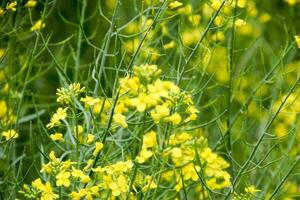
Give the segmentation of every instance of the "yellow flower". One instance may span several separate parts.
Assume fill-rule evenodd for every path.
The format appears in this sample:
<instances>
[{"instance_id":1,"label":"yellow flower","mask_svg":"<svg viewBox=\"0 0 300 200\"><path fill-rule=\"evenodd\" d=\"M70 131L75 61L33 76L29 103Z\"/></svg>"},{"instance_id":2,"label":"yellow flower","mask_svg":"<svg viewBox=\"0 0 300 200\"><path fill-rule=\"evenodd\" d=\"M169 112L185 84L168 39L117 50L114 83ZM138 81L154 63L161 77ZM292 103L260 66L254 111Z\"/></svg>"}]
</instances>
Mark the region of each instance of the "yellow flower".
<instances>
[{"instance_id":1,"label":"yellow flower","mask_svg":"<svg viewBox=\"0 0 300 200\"><path fill-rule=\"evenodd\" d=\"M252 196L256 194L256 193L260 191L261 190L256 189L255 186L251 185L252 186L249 186L245 188L245 192L252 195Z\"/></svg>"},{"instance_id":2,"label":"yellow flower","mask_svg":"<svg viewBox=\"0 0 300 200\"><path fill-rule=\"evenodd\" d=\"M175 9L182 6L184 4L178 1L173 1L175 2L172 2L168 5L170 9Z\"/></svg>"},{"instance_id":3,"label":"yellow flower","mask_svg":"<svg viewBox=\"0 0 300 200\"><path fill-rule=\"evenodd\" d=\"M124 128L127 128L128 127L128 123L127 125L126 119L124 115L119 113L115 113L113 116L114 121L118 124Z\"/></svg>"},{"instance_id":4,"label":"yellow flower","mask_svg":"<svg viewBox=\"0 0 300 200\"><path fill-rule=\"evenodd\" d=\"M167 104L162 104L164 105L157 105L154 110L153 110L150 112L151 116L155 123L159 123L160 120L164 117L169 116L170 112L170 110Z\"/></svg>"},{"instance_id":5,"label":"yellow flower","mask_svg":"<svg viewBox=\"0 0 300 200\"><path fill-rule=\"evenodd\" d=\"M6 114L8 110L7 103L6 102L2 100L1 102L0 100L0 118L3 118Z\"/></svg>"},{"instance_id":6,"label":"yellow flower","mask_svg":"<svg viewBox=\"0 0 300 200\"><path fill-rule=\"evenodd\" d=\"M131 160L127 160L129 161L122 162L118 162L112 165L112 168L117 172L128 172L133 166L133 164Z\"/></svg>"},{"instance_id":7,"label":"yellow flower","mask_svg":"<svg viewBox=\"0 0 300 200\"><path fill-rule=\"evenodd\" d=\"M32 186L36 188L37 189L42 192L41 194L41 198L39 199L44 200L53 200L58 198L59 196L53 192L53 190L51 184L48 182L45 183L47 184L43 184L40 178L37 179L36 179L32 182Z\"/></svg>"},{"instance_id":8,"label":"yellow flower","mask_svg":"<svg viewBox=\"0 0 300 200\"><path fill-rule=\"evenodd\" d=\"M13 1L13 2L8 3L6 7L7 10L16 11L17 3L17 1Z\"/></svg>"},{"instance_id":9,"label":"yellow flower","mask_svg":"<svg viewBox=\"0 0 300 200\"><path fill-rule=\"evenodd\" d=\"M56 177L56 186L61 186L68 187L70 186L70 182L69 178L71 174L69 173L71 172L60 172Z\"/></svg>"},{"instance_id":10,"label":"yellow flower","mask_svg":"<svg viewBox=\"0 0 300 200\"><path fill-rule=\"evenodd\" d=\"M69 85L68 88L64 88L64 87L57 89L56 96L57 94L57 102L64 104L69 104L71 102L71 98L74 97L78 96L79 94L84 92L85 91L85 87L81 87L80 83L73 83Z\"/></svg>"},{"instance_id":11,"label":"yellow flower","mask_svg":"<svg viewBox=\"0 0 300 200\"><path fill-rule=\"evenodd\" d=\"M88 134L87 137L87 144L90 144L94 141L95 137L93 134Z\"/></svg>"},{"instance_id":12,"label":"yellow flower","mask_svg":"<svg viewBox=\"0 0 300 200\"><path fill-rule=\"evenodd\" d=\"M272 19L271 15L267 13L263 13L259 18L259 20L261 23L265 23L271 20Z\"/></svg>"},{"instance_id":13,"label":"yellow flower","mask_svg":"<svg viewBox=\"0 0 300 200\"><path fill-rule=\"evenodd\" d=\"M146 149L142 149L139 154L136 158L138 162L139 163L143 163L147 161L148 159L152 157L153 153L152 151Z\"/></svg>"},{"instance_id":14,"label":"yellow flower","mask_svg":"<svg viewBox=\"0 0 300 200\"><path fill-rule=\"evenodd\" d=\"M112 195L114 196L118 196L122 193L126 193L128 189L128 186L127 181L125 177L126 176L120 175L117 179L116 181L112 181L109 185L109 187L112 191Z\"/></svg>"},{"instance_id":15,"label":"yellow flower","mask_svg":"<svg viewBox=\"0 0 300 200\"><path fill-rule=\"evenodd\" d=\"M90 96L86 96L86 97L80 99L80 101L84 102L86 108L88 108L94 106L95 104L100 102L100 99L98 98L94 98Z\"/></svg>"},{"instance_id":16,"label":"yellow flower","mask_svg":"<svg viewBox=\"0 0 300 200\"><path fill-rule=\"evenodd\" d=\"M96 142L95 151L94 149L93 156L97 156L97 155L103 147L103 143L100 142Z\"/></svg>"},{"instance_id":17,"label":"yellow flower","mask_svg":"<svg viewBox=\"0 0 300 200\"><path fill-rule=\"evenodd\" d=\"M198 166L193 166L195 165L191 163L187 165L182 168L182 172L184 180L188 180L192 179L193 181L197 181L198 179L199 178L197 173L196 170L199 171L200 169L200 167Z\"/></svg>"},{"instance_id":18,"label":"yellow flower","mask_svg":"<svg viewBox=\"0 0 300 200\"><path fill-rule=\"evenodd\" d=\"M286 2L291 6L293 6L297 4L298 2L298 0L283 0Z\"/></svg>"},{"instance_id":19,"label":"yellow flower","mask_svg":"<svg viewBox=\"0 0 300 200\"><path fill-rule=\"evenodd\" d=\"M225 40L225 36L223 32L219 31L217 31L217 32L212 35L211 34L211 39L215 42L221 42Z\"/></svg>"},{"instance_id":20,"label":"yellow flower","mask_svg":"<svg viewBox=\"0 0 300 200\"><path fill-rule=\"evenodd\" d=\"M50 137L53 141L63 142L64 141L63 134L59 133L54 133L56 134L51 134Z\"/></svg>"},{"instance_id":21,"label":"yellow flower","mask_svg":"<svg viewBox=\"0 0 300 200\"><path fill-rule=\"evenodd\" d=\"M298 35L294 37L296 38L295 39L298 49L300 49L300 36Z\"/></svg>"},{"instance_id":22,"label":"yellow flower","mask_svg":"<svg viewBox=\"0 0 300 200\"><path fill-rule=\"evenodd\" d=\"M155 146L157 142L156 139L156 132L152 131L151 131L147 133L143 136L143 148L151 148Z\"/></svg>"},{"instance_id":23,"label":"yellow flower","mask_svg":"<svg viewBox=\"0 0 300 200\"><path fill-rule=\"evenodd\" d=\"M37 21L30 29L30 31L33 31L31 32L39 30L45 27L45 23L43 23L43 22L41 19Z\"/></svg>"},{"instance_id":24,"label":"yellow flower","mask_svg":"<svg viewBox=\"0 0 300 200\"><path fill-rule=\"evenodd\" d=\"M246 21L245 21L242 19L237 19L235 22L235 26L238 27L240 27L246 25Z\"/></svg>"},{"instance_id":25,"label":"yellow flower","mask_svg":"<svg viewBox=\"0 0 300 200\"><path fill-rule=\"evenodd\" d=\"M15 139L19 137L19 134L14 130L13 129L6 131L2 132L2 134L5 138L6 142L7 141L11 139Z\"/></svg>"},{"instance_id":26,"label":"yellow flower","mask_svg":"<svg viewBox=\"0 0 300 200\"><path fill-rule=\"evenodd\" d=\"M241 8L242 8L246 7L247 3L247 0L238 0L237 2L237 6Z\"/></svg>"},{"instance_id":27,"label":"yellow flower","mask_svg":"<svg viewBox=\"0 0 300 200\"><path fill-rule=\"evenodd\" d=\"M26 4L25 3L25 7L32 8L36 6L37 2L34 0L28 0Z\"/></svg>"},{"instance_id":28,"label":"yellow flower","mask_svg":"<svg viewBox=\"0 0 300 200\"><path fill-rule=\"evenodd\" d=\"M157 186L152 177L150 176L146 176L145 179L147 180L147 184L144 186L143 186L142 190L143 192L147 192L149 190L157 188Z\"/></svg>"},{"instance_id":29,"label":"yellow flower","mask_svg":"<svg viewBox=\"0 0 300 200\"><path fill-rule=\"evenodd\" d=\"M83 171L79 169L74 169L76 168L72 167L72 176L76 178L80 178L80 179L82 183L86 183L90 181L90 179L88 175L84 174L84 173Z\"/></svg>"},{"instance_id":30,"label":"yellow flower","mask_svg":"<svg viewBox=\"0 0 300 200\"><path fill-rule=\"evenodd\" d=\"M48 123L46 127L50 129L51 128L53 127L61 124L60 120L61 120L65 119L67 115L66 110L67 112L67 108L58 108L56 112L52 117L50 120L50 121L49 125Z\"/></svg>"},{"instance_id":31,"label":"yellow flower","mask_svg":"<svg viewBox=\"0 0 300 200\"><path fill-rule=\"evenodd\" d=\"M181 116L177 113L172 114L171 116L164 118L165 121L170 122L174 125L178 125L181 121Z\"/></svg>"},{"instance_id":32,"label":"yellow flower","mask_svg":"<svg viewBox=\"0 0 300 200\"><path fill-rule=\"evenodd\" d=\"M4 9L3 10L0 6L0 16L4 15L5 12ZM0 57L1 59L1 55Z\"/></svg>"}]
</instances>

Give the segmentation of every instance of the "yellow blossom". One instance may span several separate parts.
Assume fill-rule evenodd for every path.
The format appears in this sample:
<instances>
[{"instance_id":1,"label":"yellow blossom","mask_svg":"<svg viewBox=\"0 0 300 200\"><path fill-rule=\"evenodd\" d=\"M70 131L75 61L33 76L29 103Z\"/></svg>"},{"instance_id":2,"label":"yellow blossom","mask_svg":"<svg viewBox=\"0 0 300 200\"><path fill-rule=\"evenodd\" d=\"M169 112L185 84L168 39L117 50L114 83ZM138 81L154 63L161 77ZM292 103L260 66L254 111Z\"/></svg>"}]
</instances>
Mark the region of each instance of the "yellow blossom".
<instances>
[{"instance_id":1,"label":"yellow blossom","mask_svg":"<svg viewBox=\"0 0 300 200\"><path fill-rule=\"evenodd\" d=\"M177 113L172 114L171 116L164 118L165 121L170 122L174 125L178 125L181 121L181 116Z\"/></svg>"},{"instance_id":2,"label":"yellow blossom","mask_svg":"<svg viewBox=\"0 0 300 200\"><path fill-rule=\"evenodd\" d=\"M144 186L143 186L142 190L143 192L147 192L149 190L157 188L157 186L152 177L150 176L146 176L145 179L147 180L147 184Z\"/></svg>"},{"instance_id":3,"label":"yellow blossom","mask_svg":"<svg viewBox=\"0 0 300 200\"><path fill-rule=\"evenodd\" d=\"M12 129L7 131L2 132L2 136L4 136L6 141L7 141L11 139L15 139L19 137L18 131L17 133L16 131Z\"/></svg>"},{"instance_id":4,"label":"yellow blossom","mask_svg":"<svg viewBox=\"0 0 300 200\"><path fill-rule=\"evenodd\" d=\"M70 182L69 178L71 174L69 173L71 172L60 172L56 177L56 186L61 186L68 187L70 186Z\"/></svg>"},{"instance_id":5,"label":"yellow blossom","mask_svg":"<svg viewBox=\"0 0 300 200\"><path fill-rule=\"evenodd\" d=\"M63 134L59 133L54 133L56 134L51 134L50 137L53 141L63 142L64 141Z\"/></svg>"},{"instance_id":6,"label":"yellow blossom","mask_svg":"<svg viewBox=\"0 0 300 200\"><path fill-rule=\"evenodd\" d=\"M61 124L60 120L61 120L65 119L67 115L66 110L67 112L67 108L58 108L56 112L56 114L55 112L50 120L50 122L51 123L47 124L47 128L49 128L49 129L53 127Z\"/></svg>"},{"instance_id":7,"label":"yellow blossom","mask_svg":"<svg viewBox=\"0 0 300 200\"><path fill-rule=\"evenodd\" d=\"M80 99L80 101L84 102L86 108L88 108L94 106L95 104L100 102L100 99L98 98L94 98L90 96L86 96L86 97Z\"/></svg>"},{"instance_id":8,"label":"yellow blossom","mask_svg":"<svg viewBox=\"0 0 300 200\"><path fill-rule=\"evenodd\" d=\"M103 143L100 142L96 142L95 151L94 149L93 156L97 156L97 155L103 147Z\"/></svg>"},{"instance_id":9,"label":"yellow blossom","mask_svg":"<svg viewBox=\"0 0 300 200\"><path fill-rule=\"evenodd\" d=\"M298 34L297 36L296 34L295 39L298 49L300 49L300 36Z\"/></svg>"},{"instance_id":10,"label":"yellow blossom","mask_svg":"<svg viewBox=\"0 0 300 200\"><path fill-rule=\"evenodd\" d=\"M4 15L5 12L4 9L3 10L0 6L0 16ZM1 57L0 56L0 58L1 58Z\"/></svg>"},{"instance_id":11,"label":"yellow blossom","mask_svg":"<svg viewBox=\"0 0 300 200\"><path fill-rule=\"evenodd\" d=\"M28 0L26 4L25 3L25 7L32 8L36 6L37 2L34 0Z\"/></svg>"},{"instance_id":12,"label":"yellow blossom","mask_svg":"<svg viewBox=\"0 0 300 200\"><path fill-rule=\"evenodd\" d=\"M17 2L18 1L15 1L8 3L6 7L7 10L10 10L14 12L15 10L16 12Z\"/></svg>"},{"instance_id":13,"label":"yellow blossom","mask_svg":"<svg viewBox=\"0 0 300 200\"><path fill-rule=\"evenodd\" d=\"M71 101L72 97L76 97L77 96L85 91L85 87L81 87L80 83L72 83L66 88L62 87L62 88L57 89L57 94L56 92L57 98L57 102L64 104L69 104Z\"/></svg>"},{"instance_id":14,"label":"yellow blossom","mask_svg":"<svg viewBox=\"0 0 300 200\"><path fill-rule=\"evenodd\" d=\"M48 182L45 183L47 184L43 184L40 178L37 178L39 179L35 179L32 183L33 188L34 187L40 191L41 191L41 198L39 199L44 200L53 200L58 198L59 196L53 192L53 190L51 184Z\"/></svg>"},{"instance_id":15,"label":"yellow blossom","mask_svg":"<svg viewBox=\"0 0 300 200\"><path fill-rule=\"evenodd\" d=\"M268 13L263 13L259 18L259 19L261 23L265 23L271 20L272 18L270 14Z\"/></svg>"},{"instance_id":16,"label":"yellow blossom","mask_svg":"<svg viewBox=\"0 0 300 200\"><path fill-rule=\"evenodd\" d=\"M127 128L128 127L128 123L127 125L126 119L124 115L119 113L115 113L113 116L114 121L118 124L124 128Z\"/></svg>"},{"instance_id":17,"label":"yellow blossom","mask_svg":"<svg viewBox=\"0 0 300 200\"><path fill-rule=\"evenodd\" d=\"M170 9L175 9L182 6L184 4L178 1L174 1L172 2L168 5Z\"/></svg>"},{"instance_id":18,"label":"yellow blossom","mask_svg":"<svg viewBox=\"0 0 300 200\"><path fill-rule=\"evenodd\" d=\"M128 189L128 186L127 181L125 177L126 176L120 175L117 179L116 181L112 181L109 185L109 187L112 191L112 195L114 196L118 196L122 193L126 193Z\"/></svg>"},{"instance_id":19,"label":"yellow blossom","mask_svg":"<svg viewBox=\"0 0 300 200\"><path fill-rule=\"evenodd\" d=\"M90 144L94 141L95 137L93 134L88 134L87 137L87 144Z\"/></svg>"},{"instance_id":20,"label":"yellow blossom","mask_svg":"<svg viewBox=\"0 0 300 200\"><path fill-rule=\"evenodd\" d=\"M256 189L255 186L251 185L252 186L249 186L245 188L245 192L249 194L254 195L261 190Z\"/></svg>"},{"instance_id":21,"label":"yellow blossom","mask_svg":"<svg viewBox=\"0 0 300 200\"><path fill-rule=\"evenodd\" d=\"M143 148L151 148L155 146L157 142L156 139L156 134L157 136L156 132L152 131L151 131L147 133L143 136Z\"/></svg>"},{"instance_id":22,"label":"yellow blossom","mask_svg":"<svg viewBox=\"0 0 300 200\"><path fill-rule=\"evenodd\" d=\"M143 149L142 149L139 154L136 158L138 162L139 163L143 163L147 161L148 159L152 157L153 153L151 150Z\"/></svg>"},{"instance_id":23,"label":"yellow blossom","mask_svg":"<svg viewBox=\"0 0 300 200\"><path fill-rule=\"evenodd\" d=\"M7 113L8 109L7 103L6 102L2 100L1 102L0 100L0 119L4 117Z\"/></svg>"},{"instance_id":24,"label":"yellow blossom","mask_svg":"<svg viewBox=\"0 0 300 200\"><path fill-rule=\"evenodd\" d=\"M170 114L170 110L167 104L162 104L164 105L157 105L154 110L153 110L150 112L151 116L155 123L159 123L160 120L164 117L168 116Z\"/></svg>"},{"instance_id":25,"label":"yellow blossom","mask_svg":"<svg viewBox=\"0 0 300 200\"><path fill-rule=\"evenodd\" d=\"M45 27L45 24L41 19L37 21L30 29L30 31L33 31L31 32L39 30Z\"/></svg>"},{"instance_id":26,"label":"yellow blossom","mask_svg":"<svg viewBox=\"0 0 300 200\"><path fill-rule=\"evenodd\" d=\"M298 2L298 0L283 0L286 2L291 6L293 6L297 4Z\"/></svg>"}]
</instances>

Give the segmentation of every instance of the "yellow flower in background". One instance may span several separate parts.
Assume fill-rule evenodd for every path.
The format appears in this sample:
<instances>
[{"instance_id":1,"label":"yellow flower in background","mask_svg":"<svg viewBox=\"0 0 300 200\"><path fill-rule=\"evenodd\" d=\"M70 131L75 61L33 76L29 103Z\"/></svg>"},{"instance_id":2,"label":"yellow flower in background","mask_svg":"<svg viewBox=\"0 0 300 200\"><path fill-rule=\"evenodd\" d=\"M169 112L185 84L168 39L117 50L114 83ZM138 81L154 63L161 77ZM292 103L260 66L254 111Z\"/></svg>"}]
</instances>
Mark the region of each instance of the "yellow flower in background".
<instances>
[{"instance_id":1,"label":"yellow flower in background","mask_svg":"<svg viewBox=\"0 0 300 200\"><path fill-rule=\"evenodd\" d=\"M56 177L56 186L61 186L68 187L70 186L70 182L69 178L71 174L69 173L71 172L60 172Z\"/></svg>"},{"instance_id":2,"label":"yellow flower in background","mask_svg":"<svg viewBox=\"0 0 300 200\"><path fill-rule=\"evenodd\" d=\"M113 116L114 122L116 122L116 123L124 128L127 128L128 126L127 121L126 123L126 119L124 115L119 113L115 113Z\"/></svg>"},{"instance_id":3,"label":"yellow flower in background","mask_svg":"<svg viewBox=\"0 0 300 200\"><path fill-rule=\"evenodd\" d=\"M103 147L103 143L99 142L96 142L95 151L94 149L93 156L95 156L96 158L97 155Z\"/></svg>"},{"instance_id":4,"label":"yellow flower in background","mask_svg":"<svg viewBox=\"0 0 300 200\"><path fill-rule=\"evenodd\" d=\"M247 4L247 0L238 0L237 2L237 6L241 8L245 8Z\"/></svg>"},{"instance_id":5,"label":"yellow flower in background","mask_svg":"<svg viewBox=\"0 0 300 200\"><path fill-rule=\"evenodd\" d=\"M283 0L291 6L293 6L297 4L298 3L300 2L297 0Z\"/></svg>"},{"instance_id":6,"label":"yellow flower in background","mask_svg":"<svg viewBox=\"0 0 300 200\"><path fill-rule=\"evenodd\" d=\"M297 35L294 37L297 45L298 49L300 49L300 36L298 35Z\"/></svg>"},{"instance_id":7,"label":"yellow flower in background","mask_svg":"<svg viewBox=\"0 0 300 200\"><path fill-rule=\"evenodd\" d=\"M0 48L0 58L1 60L4 56L6 52L6 50L2 48ZM2 72L4 75L4 70L0 70L0 81L2 78L1 79L2 75L1 76ZM1 15L1 7L0 9L0 17Z\"/></svg>"},{"instance_id":8,"label":"yellow flower in background","mask_svg":"<svg viewBox=\"0 0 300 200\"><path fill-rule=\"evenodd\" d=\"M250 186L249 186L245 188L245 192L249 194L254 195L261 190L256 189L256 187L252 185Z\"/></svg>"},{"instance_id":9,"label":"yellow flower in background","mask_svg":"<svg viewBox=\"0 0 300 200\"><path fill-rule=\"evenodd\" d=\"M17 133L16 131L12 129L7 131L2 132L2 136L4 136L6 141L7 141L11 139L15 139L19 137L18 131Z\"/></svg>"},{"instance_id":10,"label":"yellow flower in background","mask_svg":"<svg viewBox=\"0 0 300 200\"><path fill-rule=\"evenodd\" d=\"M25 7L32 8L36 6L37 2L34 0L28 0L26 4L25 3Z\"/></svg>"},{"instance_id":11,"label":"yellow flower in background","mask_svg":"<svg viewBox=\"0 0 300 200\"><path fill-rule=\"evenodd\" d=\"M30 31L33 31L31 32L39 30L45 27L45 24L41 19L37 21L30 29Z\"/></svg>"},{"instance_id":12,"label":"yellow flower in background","mask_svg":"<svg viewBox=\"0 0 300 200\"><path fill-rule=\"evenodd\" d=\"M152 157L153 153L151 150L146 149L142 149L139 154L136 158L138 162L139 164L140 162L140 164L145 162L150 158Z\"/></svg>"},{"instance_id":13,"label":"yellow flower in background","mask_svg":"<svg viewBox=\"0 0 300 200\"><path fill-rule=\"evenodd\" d=\"M59 133L54 133L56 134L51 134L50 137L53 141L63 142L64 141L63 134Z\"/></svg>"},{"instance_id":14,"label":"yellow flower in background","mask_svg":"<svg viewBox=\"0 0 300 200\"><path fill-rule=\"evenodd\" d=\"M223 32L219 31L217 31L217 32L212 35L211 34L211 39L215 42L221 42L225 40L225 36Z\"/></svg>"},{"instance_id":15,"label":"yellow flower in background","mask_svg":"<svg viewBox=\"0 0 300 200\"><path fill-rule=\"evenodd\" d=\"M184 4L178 1L174 1L172 2L168 5L170 9L175 9L182 6Z\"/></svg>"},{"instance_id":16,"label":"yellow flower in background","mask_svg":"<svg viewBox=\"0 0 300 200\"><path fill-rule=\"evenodd\" d=\"M271 15L268 13L264 13L259 17L259 21L262 23L266 23L272 19Z\"/></svg>"},{"instance_id":17,"label":"yellow flower in background","mask_svg":"<svg viewBox=\"0 0 300 200\"><path fill-rule=\"evenodd\" d=\"M6 113L7 115L8 107L6 102L2 100L1 102L0 100L0 119L4 117L5 117Z\"/></svg>"},{"instance_id":18,"label":"yellow flower in background","mask_svg":"<svg viewBox=\"0 0 300 200\"><path fill-rule=\"evenodd\" d=\"M87 137L87 144L92 144L90 143L94 142L95 136L92 134L88 134Z\"/></svg>"},{"instance_id":19,"label":"yellow flower in background","mask_svg":"<svg viewBox=\"0 0 300 200\"><path fill-rule=\"evenodd\" d=\"M4 15L5 12L4 9L3 10L0 6L0 16Z\"/></svg>"},{"instance_id":20,"label":"yellow flower in background","mask_svg":"<svg viewBox=\"0 0 300 200\"><path fill-rule=\"evenodd\" d=\"M10 10L14 12L15 10L16 12L17 2L18 1L15 1L8 3L6 7L7 10Z\"/></svg>"}]
</instances>

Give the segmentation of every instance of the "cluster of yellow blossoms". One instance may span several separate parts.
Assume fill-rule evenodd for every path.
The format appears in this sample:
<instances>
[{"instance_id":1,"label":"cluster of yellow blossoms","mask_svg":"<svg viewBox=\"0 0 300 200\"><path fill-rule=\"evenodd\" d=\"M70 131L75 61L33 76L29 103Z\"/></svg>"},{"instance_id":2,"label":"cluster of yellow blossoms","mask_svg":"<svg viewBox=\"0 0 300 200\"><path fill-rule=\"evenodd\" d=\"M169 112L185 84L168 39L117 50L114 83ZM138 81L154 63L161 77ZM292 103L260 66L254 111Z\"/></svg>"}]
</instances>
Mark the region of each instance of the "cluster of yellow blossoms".
<instances>
[{"instance_id":1,"label":"cluster of yellow blossoms","mask_svg":"<svg viewBox=\"0 0 300 200\"><path fill-rule=\"evenodd\" d=\"M167 156L170 160L174 167L163 174L164 179L167 181L176 181L176 185L175 187L177 191L181 190L183 186L182 178L185 182L192 181L197 181L200 177L201 172L204 173L206 185L211 189L222 189L230 186L230 176L226 169L230 166L223 158L219 156L215 153L207 146L207 142L205 138L199 134L195 134L184 132L180 133L175 133L170 136L169 145L164 151L164 156Z\"/></svg>"},{"instance_id":2,"label":"cluster of yellow blossoms","mask_svg":"<svg viewBox=\"0 0 300 200\"><path fill-rule=\"evenodd\" d=\"M215 190L223 189L230 186L230 176L225 170L230 166L224 159L216 154L208 147L206 139L202 135L183 131L179 131L181 127L185 127L191 122L196 120L199 112L195 106L190 95L183 91L172 82L160 78L161 70L155 65L143 65L134 67L132 75L121 78L119 82L120 86L116 90L118 94L116 99L112 99L85 95L87 89L78 83L74 83L65 88L57 89L57 102L61 105L52 116L47 128L61 131L48 136L55 142L59 142L76 153L69 156L68 160L56 157L53 150L49 155L49 162L43 165L41 171L47 178L45 184L39 178L32 182L31 186L25 185L21 192L28 199L40 198L49 200L56 199L61 195L75 200L86 199L100 199L105 198L114 199L115 197L135 199L141 194L147 194L152 190L158 190L158 182L166 184L174 190L179 192L183 188L183 184L188 184L192 182L199 182L200 174L204 174L203 178L210 189ZM132 144L128 148L136 149L134 154L129 154L121 148L122 158L109 159L115 153L109 149L114 148L113 143L108 145L103 137L104 132L93 132L93 130L103 130L112 118L112 126L109 131L117 134L122 133L122 137L127 137L127 131L134 131L138 125L149 124L152 129L142 129L141 144ZM148 175L151 168L162 162L165 163L164 170L159 172L163 179L157 179L156 175ZM167 126L171 129L169 135L159 130ZM65 129L66 134L62 134ZM63 190L63 194L58 192Z\"/></svg>"},{"instance_id":3,"label":"cluster of yellow blossoms","mask_svg":"<svg viewBox=\"0 0 300 200\"><path fill-rule=\"evenodd\" d=\"M185 123L196 120L198 111L195 107L189 95L181 91L179 87L174 84L173 82L161 80L159 77L161 70L155 65L142 65L134 68L134 73L132 77L128 76L120 80L120 97L117 103L113 117L115 122L119 124L124 128L129 127L125 115L125 113L133 109L139 112L149 112L154 123L158 124L162 122L169 122L174 125L178 125L182 122Z\"/></svg>"}]
</instances>

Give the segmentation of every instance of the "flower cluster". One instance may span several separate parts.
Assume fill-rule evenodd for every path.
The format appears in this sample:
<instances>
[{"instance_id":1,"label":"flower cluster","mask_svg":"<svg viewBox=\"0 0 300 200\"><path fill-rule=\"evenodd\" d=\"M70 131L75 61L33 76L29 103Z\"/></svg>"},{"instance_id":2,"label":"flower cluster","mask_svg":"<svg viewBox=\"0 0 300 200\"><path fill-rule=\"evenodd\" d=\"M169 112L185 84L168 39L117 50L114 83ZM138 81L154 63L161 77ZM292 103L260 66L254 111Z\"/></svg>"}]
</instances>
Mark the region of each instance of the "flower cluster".
<instances>
[{"instance_id":1,"label":"flower cluster","mask_svg":"<svg viewBox=\"0 0 300 200\"><path fill-rule=\"evenodd\" d=\"M65 88L57 89L57 101L60 106L51 118L46 128L50 129L61 130L50 135L52 141L72 150L76 153L66 156L70 159L57 158L52 150L49 155L49 162L42 166L41 172L48 177L44 185L39 179L32 182L31 186L25 185L22 191L25 197L43 198L49 190L49 199L55 199L59 191L63 190L63 197L68 197L74 200L86 199L119 198L136 198L142 195L147 195L153 191L159 190L158 183L163 183L170 189L178 192L182 190L184 185L199 181L200 175L211 190L220 190L230 186L230 176L226 170L230 166L225 160L210 149L203 135L193 132L180 131L181 127L186 127L192 122L196 120L199 112L189 94L183 91L172 82L160 78L161 70L155 65L146 64L134 67L132 76L121 78L119 82L120 86L116 90L118 94L118 98L113 99L101 97L93 97L82 93L89 92L77 82ZM112 137L118 137L123 138L125 146L113 142ZM153 175L152 167L160 165L164 163L161 170ZM142 124L140 128L142 136L136 129L139 123ZM149 124L150 129L145 129L141 128L144 124ZM118 148L122 157L113 153ZM136 121L142 119L142 123ZM108 123L112 119L113 124ZM131 132L130 136L127 132Z\"/></svg>"},{"instance_id":2,"label":"flower cluster","mask_svg":"<svg viewBox=\"0 0 300 200\"><path fill-rule=\"evenodd\" d=\"M170 122L174 125L179 125L182 121L185 123L196 120L198 111L195 107L189 95L181 91L179 87L172 82L159 79L161 71L156 65L147 65L143 65L134 67L134 75L131 77L127 76L120 80L120 97L116 105L115 112L113 117L115 122L122 126L123 128L127 128L128 126L125 115L126 112L134 110L141 112L148 112L153 121L157 124L166 122Z\"/></svg>"}]
</instances>

